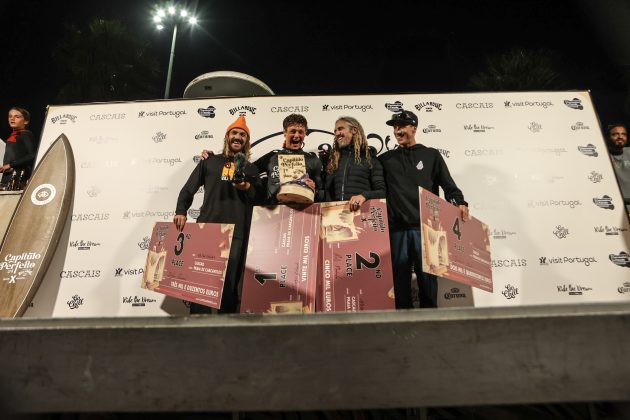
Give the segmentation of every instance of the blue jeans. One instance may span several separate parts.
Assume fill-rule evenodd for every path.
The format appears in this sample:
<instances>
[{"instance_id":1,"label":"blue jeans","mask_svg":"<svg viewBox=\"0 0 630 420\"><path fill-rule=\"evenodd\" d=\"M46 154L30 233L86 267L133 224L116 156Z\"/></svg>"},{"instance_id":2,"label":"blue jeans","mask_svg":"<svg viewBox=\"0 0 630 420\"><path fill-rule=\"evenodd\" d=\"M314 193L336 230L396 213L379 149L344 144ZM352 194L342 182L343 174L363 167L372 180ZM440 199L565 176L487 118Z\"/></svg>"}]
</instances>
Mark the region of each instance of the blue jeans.
<instances>
[{"instance_id":1,"label":"blue jeans","mask_svg":"<svg viewBox=\"0 0 630 420\"><path fill-rule=\"evenodd\" d=\"M413 268L417 276L419 291L420 308L437 308L437 276L423 273L422 269L420 239L420 233L419 229L408 229L406 230L400 230L390 231L390 239L392 263L396 309L402 309L413 308L411 289L411 268Z\"/></svg>"}]
</instances>

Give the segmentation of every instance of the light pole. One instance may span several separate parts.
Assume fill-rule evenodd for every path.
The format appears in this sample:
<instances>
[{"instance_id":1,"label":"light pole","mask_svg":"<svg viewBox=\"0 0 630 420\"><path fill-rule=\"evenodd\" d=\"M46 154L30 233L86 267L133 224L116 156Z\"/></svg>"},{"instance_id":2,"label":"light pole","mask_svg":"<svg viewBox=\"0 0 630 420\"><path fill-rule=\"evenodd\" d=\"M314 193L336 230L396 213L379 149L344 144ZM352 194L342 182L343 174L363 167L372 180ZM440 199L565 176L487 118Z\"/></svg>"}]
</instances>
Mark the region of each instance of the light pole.
<instances>
[{"instance_id":1,"label":"light pole","mask_svg":"<svg viewBox=\"0 0 630 420\"><path fill-rule=\"evenodd\" d=\"M175 50L178 25L181 22L187 22L192 25L196 25L197 21L196 17L192 16L183 8L178 9L176 5L171 5L165 8L158 8L153 17L157 29L160 30L164 29L166 24L171 23L173 24L173 31L168 70L164 95L164 99L168 99L169 95Z\"/></svg>"}]
</instances>

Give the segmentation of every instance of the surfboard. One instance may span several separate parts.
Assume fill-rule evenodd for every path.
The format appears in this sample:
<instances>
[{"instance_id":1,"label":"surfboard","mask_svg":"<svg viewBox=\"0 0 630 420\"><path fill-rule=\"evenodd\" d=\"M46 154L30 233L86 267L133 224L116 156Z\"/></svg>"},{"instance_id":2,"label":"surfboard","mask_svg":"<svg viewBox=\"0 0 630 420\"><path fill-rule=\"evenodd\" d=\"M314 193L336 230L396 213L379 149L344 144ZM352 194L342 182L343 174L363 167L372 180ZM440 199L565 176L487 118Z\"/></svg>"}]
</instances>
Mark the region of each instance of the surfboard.
<instances>
[{"instance_id":1,"label":"surfboard","mask_svg":"<svg viewBox=\"0 0 630 420\"><path fill-rule=\"evenodd\" d=\"M7 229L7 233L0 249L0 317L16 318L23 315L39 287L54 254L68 216L74 192L75 169L74 156L68 139L62 134L50 147L36 168L18 204L14 215Z\"/></svg>"}]
</instances>

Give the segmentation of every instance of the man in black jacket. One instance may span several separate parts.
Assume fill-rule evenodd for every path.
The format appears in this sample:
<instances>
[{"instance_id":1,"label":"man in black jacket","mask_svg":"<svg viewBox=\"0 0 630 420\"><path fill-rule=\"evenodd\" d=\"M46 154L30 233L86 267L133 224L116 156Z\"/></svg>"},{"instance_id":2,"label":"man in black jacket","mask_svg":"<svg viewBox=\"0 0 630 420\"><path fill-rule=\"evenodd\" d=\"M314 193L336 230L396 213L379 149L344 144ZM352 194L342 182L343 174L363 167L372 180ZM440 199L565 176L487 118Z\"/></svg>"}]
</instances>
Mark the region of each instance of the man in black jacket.
<instances>
[{"instance_id":1,"label":"man in black jacket","mask_svg":"<svg viewBox=\"0 0 630 420\"><path fill-rule=\"evenodd\" d=\"M244 116L240 116L227 130L224 140L224 148L221 154L208 156L208 158L199 162L179 194L174 222L179 230L183 230L186 220L186 214L192 203L195 194L200 186L204 186L204 197L197 223L229 223L235 225L228 262L221 304L219 313L235 313L238 305L238 293L243 271L252 207L256 186L247 181L233 182L235 170L234 155L239 152L244 153L247 160L243 169L247 180L257 179L258 172L255 166L249 162L250 148L250 134ZM191 313L211 313L210 308L196 303L191 303Z\"/></svg>"},{"instance_id":2,"label":"man in black jacket","mask_svg":"<svg viewBox=\"0 0 630 420\"><path fill-rule=\"evenodd\" d=\"M18 177L23 170L21 182L25 182L30 176L34 163L36 157L37 145L32 133L26 128L30 122L30 113L24 108L14 107L9 110L8 117L9 126L13 130L9 137L5 140L6 146L3 160L3 164L0 168L2 175L2 184L7 185L11 177L15 175Z\"/></svg>"},{"instance_id":3,"label":"man in black jacket","mask_svg":"<svg viewBox=\"0 0 630 420\"><path fill-rule=\"evenodd\" d=\"M366 200L385 197L385 185L381 163L376 159L374 150L368 146L363 127L354 117L343 116L338 118L335 124L335 135L333 148L328 160L326 167L327 174L325 184L326 201L349 201L351 210L357 210Z\"/></svg>"},{"instance_id":4,"label":"man in black jacket","mask_svg":"<svg viewBox=\"0 0 630 420\"><path fill-rule=\"evenodd\" d=\"M420 307L437 307L437 276L422 273L420 234L419 201L418 187L422 187L438 195L440 186L445 194L447 201L459 206L464 221L469 219L467 204L462 193L453 180L445 162L438 150L416 143L415 136L418 124L418 117L408 110L393 115L386 123L392 127L399 147L379 156L384 170L387 194L388 217L390 225L390 237L396 307L400 309L413 307L411 295L411 270L412 264L416 273L420 292Z\"/></svg>"}]
</instances>

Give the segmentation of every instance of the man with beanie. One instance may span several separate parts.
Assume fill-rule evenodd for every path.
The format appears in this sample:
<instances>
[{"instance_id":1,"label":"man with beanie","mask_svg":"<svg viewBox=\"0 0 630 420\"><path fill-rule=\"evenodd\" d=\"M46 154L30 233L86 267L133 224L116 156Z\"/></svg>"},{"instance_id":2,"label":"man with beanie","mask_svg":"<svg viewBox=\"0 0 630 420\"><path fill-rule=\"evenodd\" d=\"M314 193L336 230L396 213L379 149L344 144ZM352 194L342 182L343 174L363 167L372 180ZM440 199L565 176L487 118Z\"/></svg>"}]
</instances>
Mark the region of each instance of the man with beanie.
<instances>
[{"instance_id":1,"label":"man with beanie","mask_svg":"<svg viewBox=\"0 0 630 420\"><path fill-rule=\"evenodd\" d=\"M246 159L243 169L246 179L257 179L258 173L256 167L249 162L250 154L250 132L243 115L228 127L225 136L222 154L212 155L199 162L179 194L174 222L180 231L185 227L187 212L193 201L194 196L200 186L204 186L204 197L197 223L230 223L235 225L225 279L222 299L219 313L237 313L239 290L243 271L252 205L257 186L248 181L234 182L235 164L235 155L240 152L244 154ZM211 308L195 303L191 303L191 313L211 313Z\"/></svg>"},{"instance_id":2,"label":"man with beanie","mask_svg":"<svg viewBox=\"0 0 630 420\"><path fill-rule=\"evenodd\" d=\"M626 208L626 212L630 214L630 148L628 148L627 127L623 124L612 124L608 126L608 146L614 170L619 184Z\"/></svg>"},{"instance_id":3,"label":"man with beanie","mask_svg":"<svg viewBox=\"0 0 630 420\"><path fill-rule=\"evenodd\" d=\"M462 220L469 220L468 208L462 192L457 186L451 176L444 160L438 150L417 143L415 137L419 120L413 112L403 111L393 115L386 124L392 126L399 147L382 154L379 158L383 166L387 195L387 201L396 308L400 309L413 308L411 293L411 267L414 267L420 292L420 307L437 307L437 280L436 276L423 273L421 258L419 200L418 187L424 188L439 196L439 186L444 191L447 201L460 207Z\"/></svg>"}]
</instances>

